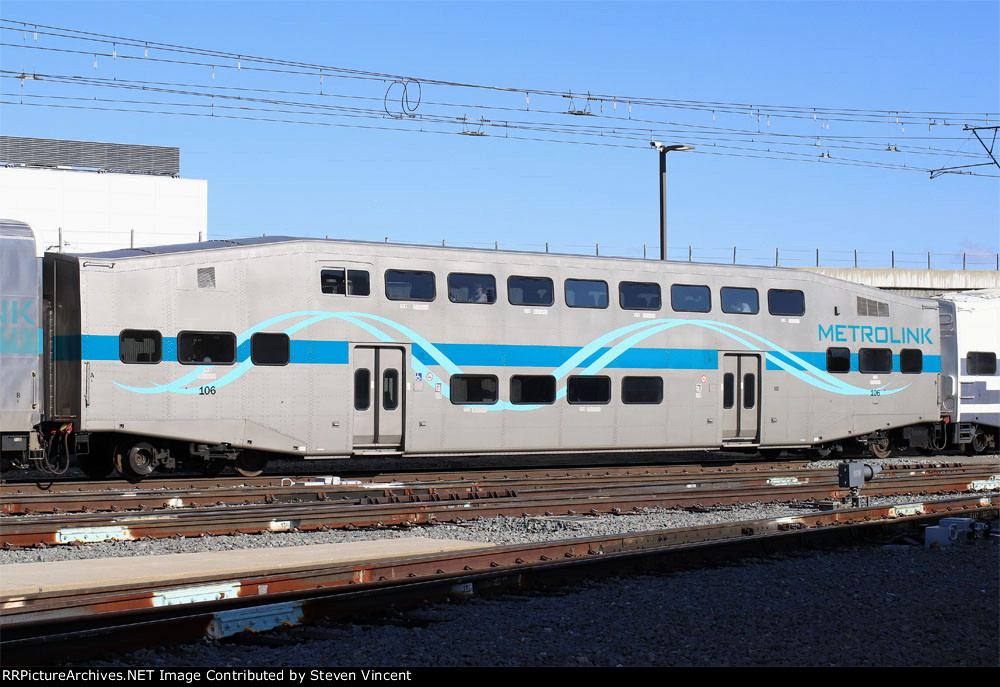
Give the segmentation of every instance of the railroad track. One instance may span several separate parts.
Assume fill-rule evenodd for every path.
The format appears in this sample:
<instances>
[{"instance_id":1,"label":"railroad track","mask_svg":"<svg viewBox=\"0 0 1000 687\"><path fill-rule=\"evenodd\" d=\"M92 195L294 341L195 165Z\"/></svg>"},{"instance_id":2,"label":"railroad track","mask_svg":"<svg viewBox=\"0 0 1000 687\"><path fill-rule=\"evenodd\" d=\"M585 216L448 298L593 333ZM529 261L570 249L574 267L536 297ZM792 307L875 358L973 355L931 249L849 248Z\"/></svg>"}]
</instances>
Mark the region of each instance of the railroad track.
<instances>
[{"instance_id":1,"label":"railroad track","mask_svg":"<svg viewBox=\"0 0 1000 687\"><path fill-rule=\"evenodd\" d=\"M146 646L153 642L185 642L208 636L219 638L248 629L259 630L382 607L499 590L526 588L549 581L639 570L685 568L805 546L822 546L919 528L947 514L977 519L997 518L1000 495L962 496L932 502L848 509L797 516L513 546L488 547L456 552L337 565L322 565L281 572L261 570L196 579L163 576L152 586L148 580L27 595L2 601L0 645L7 665L30 664L56 657L65 658ZM228 595L205 595L206 585L231 589ZM161 601L171 593L172 604Z\"/></svg>"},{"instance_id":2,"label":"railroad track","mask_svg":"<svg viewBox=\"0 0 1000 687\"><path fill-rule=\"evenodd\" d=\"M509 473L422 475L412 482L413 475L393 475L393 482L322 483L315 480L281 485L268 481L258 486L188 485L183 489L135 488L85 492L29 493L5 491L0 497L4 513L51 511L52 515L18 515L0 519L0 540L5 547L184 536L426 524L499 516L603 514L650 507L714 506L734 503L819 500L844 497L834 470L711 470L694 473L656 469L537 471ZM992 465L927 467L909 466L889 468L864 489L868 496L1000 490L1000 479ZM54 512L87 509L107 512Z\"/></svg>"}]
</instances>

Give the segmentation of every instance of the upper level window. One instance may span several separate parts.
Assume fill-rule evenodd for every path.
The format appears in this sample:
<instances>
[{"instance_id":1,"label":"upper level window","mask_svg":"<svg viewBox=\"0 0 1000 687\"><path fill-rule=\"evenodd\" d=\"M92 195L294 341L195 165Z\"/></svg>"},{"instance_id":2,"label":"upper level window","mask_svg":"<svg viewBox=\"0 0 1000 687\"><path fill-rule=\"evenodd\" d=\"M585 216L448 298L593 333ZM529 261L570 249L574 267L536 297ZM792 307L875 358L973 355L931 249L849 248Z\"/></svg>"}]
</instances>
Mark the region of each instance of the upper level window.
<instances>
[{"instance_id":1,"label":"upper level window","mask_svg":"<svg viewBox=\"0 0 1000 687\"><path fill-rule=\"evenodd\" d=\"M770 289L768 292L768 305L770 314L774 315L795 316L801 316L805 313L804 295L802 291L798 290Z\"/></svg>"},{"instance_id":2,"label":"upper level window","mask_svg":"<svg viewBox=\"0 0 1000 687\"><path fill-rule=\"evenodd\" d=\"M159 363L162 358L162 336L159 331L151 330L123 330L119 336L120 359L123 363L136 364L152 364Z\"/></svg>"},{"instance_id":3,"label":"upper level window","mask_svg":"<svg viewBox=\"0 0 1000 687\"><path fill-rule=\"evenodd\" d=\"M751 288L723 287L721 290L721 302L723 313L732 313L755 314L759 313L759 295L757 289Z\"/></svg>"},{"instance_id":4,"label":"upper level window","mask_svg":"<svg viewBox=\"0 0 1000 687\"><path fill-rule=\"evenodd\" d=\"M491 304L496 301L496 281L493 275L485 274L453 273L448 275L448 283L449 301L457 303L480 303Z\"/></svg>"},{"instance_id":5,"label":"upper level window","mask_svg":"<svg viewBox=\"0 0 1000 687\"><path fill-rule=\"evenodd\" d=\"M290 361L290 340L288 335L283 333L269 333L259 332L252 335L251 340L251 360L254 365L269 366L280 366L287 365Z\"/></svg>"},{"instance_id":6,"label":"upper level window","mask_svg":"<svg viewBox=\"0 0 1000 687\"><path fill-rule=\"evenodd\" d=\"M554 302L554 291L552 279L541 277L510 276L507 281L508 295L509 302L514 305L530 305L551 306Z\"/></svg>"},{"instance_id":7,"label":"upper level window","mask_svg":"<svg viewBox=\"0 0 1000 687\"><path fill-rule=\"evenodd\" d=\"M586 308L608 308L608 285L605 281L566 279L565 284L565 294L566 304L571 307Z\"/></svg>"},{"instance_id":8,"label":"upper level window","mask_svg":"<svg viewBox=\"0 0 1000 687\"><path fill-rule=\"evenodd\" d=\"M711 293L708 286L675 284L671 286L671 305L674 311L687 312L709 312L711 308Z\"/></svg>"},{"instance_id":9,"label":"upper level window","mask_svg":"<svg viewBox=\"0 0 1000 687\"><path fill-rule=\"evenodd\" d=\"M892 353L891 349L883 348L861 348L859 351L859 371L863 373L890 373L892 370Z\"/></svg>"},{"instance_id":10,"label":"upper level window","mask_svg":"<svg viewBox=\"0 0 1000 687\"><path fill-rule=\"evenodd\" d=\"M368 272L364 270L346 270L338 268L321 269L321 287L322 293L327 294L366 296L370 296L370 277Z\"/></svg>"},{"instance_id":11,"label":"upper level window","mask_svg":"<svg viewBox=\"0 0 1000 687\"><path fill-rule=\"evenodd\" d=\"M659 310L661 306L661 291L659 283L631 282L620 282L619 287L619 300L621 308L633 310Z\"/></svg>"},{"instance_id":12,"label":"upper level window","mask_svg":"<svg viewBox=\"0 0 1000 687\"><path fill-rule=\"evenodd\" d=\"M435 280L433 272L420 271L386 270L385 275L385 282L386 296L391 300L427 301L433 301L436 296Z\"/></svg>"},{"instance_id":13,"label":"upper level window","mask_svg":"<svg viewBox=\"0 0 1000 687\"><path fill-rule=\"evenodd\" d=\"M997 370L997 362L996 353L992 352L969 352L967 356L967 375L995 375Z\"/></svg>"},{"instance_id":14,"label":"upper level window","mask_svg":"<svg viewBox=\"0 0 1000 687\"><path fill-rule=\"evenodd\" d=\"M177 335L177 351L178 361L183 364L195 365L206 364L233 364L236 359L236 335L228 332L206 332L184 331Z\"/></svg>"}]
</instances>

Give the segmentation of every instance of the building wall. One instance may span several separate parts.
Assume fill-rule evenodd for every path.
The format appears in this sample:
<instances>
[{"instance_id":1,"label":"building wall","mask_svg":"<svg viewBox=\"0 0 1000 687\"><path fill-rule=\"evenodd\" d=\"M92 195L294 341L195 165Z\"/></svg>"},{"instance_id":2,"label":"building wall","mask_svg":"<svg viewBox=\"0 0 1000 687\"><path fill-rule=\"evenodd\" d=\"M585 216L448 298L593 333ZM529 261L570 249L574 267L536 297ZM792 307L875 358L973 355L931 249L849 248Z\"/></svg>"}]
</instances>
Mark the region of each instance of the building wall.
<instances>
[{"instance_id":1,"label":"building wall","mask_svg":"<svg viewBox=\"0 0 1000 687\"><path fill-rule=\"evenodd\" d=\"M18 167L0 167L0 218L19 220L32 226L36 237L36 254L40 256L46 250L58 250L60 227L62 231L64 253L90 252L130 247L134 229L134 247L194 242L207 237L207 181L156 175L109 173L73 170Z\"/></svg>"}]
</instances>

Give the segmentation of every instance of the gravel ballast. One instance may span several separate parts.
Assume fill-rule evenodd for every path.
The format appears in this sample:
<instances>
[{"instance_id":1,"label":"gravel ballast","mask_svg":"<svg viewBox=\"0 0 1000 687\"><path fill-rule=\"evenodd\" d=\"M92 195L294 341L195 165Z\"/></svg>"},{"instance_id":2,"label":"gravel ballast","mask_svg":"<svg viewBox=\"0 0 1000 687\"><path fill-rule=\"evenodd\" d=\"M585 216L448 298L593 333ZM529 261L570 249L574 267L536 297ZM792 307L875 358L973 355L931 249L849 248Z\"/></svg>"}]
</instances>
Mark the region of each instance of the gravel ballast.
<instances>
[{"instance_id":1,"label":"gravel ballast","mask_svg":"<svg viewBox=\"0 0 1000 687\"><path fill-rule=\"evenodd\" d=\"M108 661L90 661L91 666L348 666L371 667L476 666L998 666L998 546L995 540L938 549L899 545L753 560L731 566L663 575L605 579L558 591L435 605L387 617L354 623L329 621L317 627L281 629L266 635L269 639L289 640L288 646L241 644L241 639L144 650Z\"/></svg>"}]
</instances>

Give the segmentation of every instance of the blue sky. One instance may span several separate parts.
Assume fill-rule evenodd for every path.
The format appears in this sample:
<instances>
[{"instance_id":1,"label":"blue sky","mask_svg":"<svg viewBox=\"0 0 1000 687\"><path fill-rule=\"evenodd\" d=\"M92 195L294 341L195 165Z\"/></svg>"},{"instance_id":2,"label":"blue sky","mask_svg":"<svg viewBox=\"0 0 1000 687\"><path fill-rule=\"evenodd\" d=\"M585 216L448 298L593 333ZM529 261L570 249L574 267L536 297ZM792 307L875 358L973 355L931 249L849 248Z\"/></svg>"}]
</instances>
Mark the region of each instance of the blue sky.
<instances>
[{"instance_id":1,"label":"blue sky","mask_svg":"<svg viewBox=\"0 0 1000 687\"><path fill-rule=\"evenodd\" d=\"M424 78L546 90L618 94L701 101L875 110L1000 113L1000 3L994 2L407 3L273 2L26 2L3 0L1 18L174 44ZM654 255L658 239L657 157L653 150L506 140L499 135L475 137L204 118L2 105L0 125L3 134L180 146L183 176L209 180L209 237L273 234L354 238L523 244L648 246ZM710 144L698 142L698 151L668 155L670 245L686 256L686 245L731 252L733 246L773 255L773 248L951 253L1000 251L1000 183L994 178L946 175L930 180L927 173L706 154ZM229 86L318 90L316 78L267 75L204 67L155 65L94 57L0 47L1 69ZM480 116L475 104L525 105L525 95L464 91L425 83L421 92L423 113L436 101L468 104L471 119ZM674 112L635 106L634 117L745 129L754 119L747 114ZM860 125L831 120L828 135L884 135L886 145L906 143L895 123ZM322 88L381 99L388 83L328 78ZM941 148L982 153L979 143L952 125ZM813 134L818 124L774 118L766 131ZM5 31L3 42L30 44L34 37ZM16 80L5 79L4 93L23 92ZM892 159L917 164L916 157L901 153ZM529 106L543 109L547 99L537 96ZM962 163L943 155L942 165ZM834 158L853 154L833 148ZM667 143L688 143L678 134Z\"/></svg>"}]
</instances>

